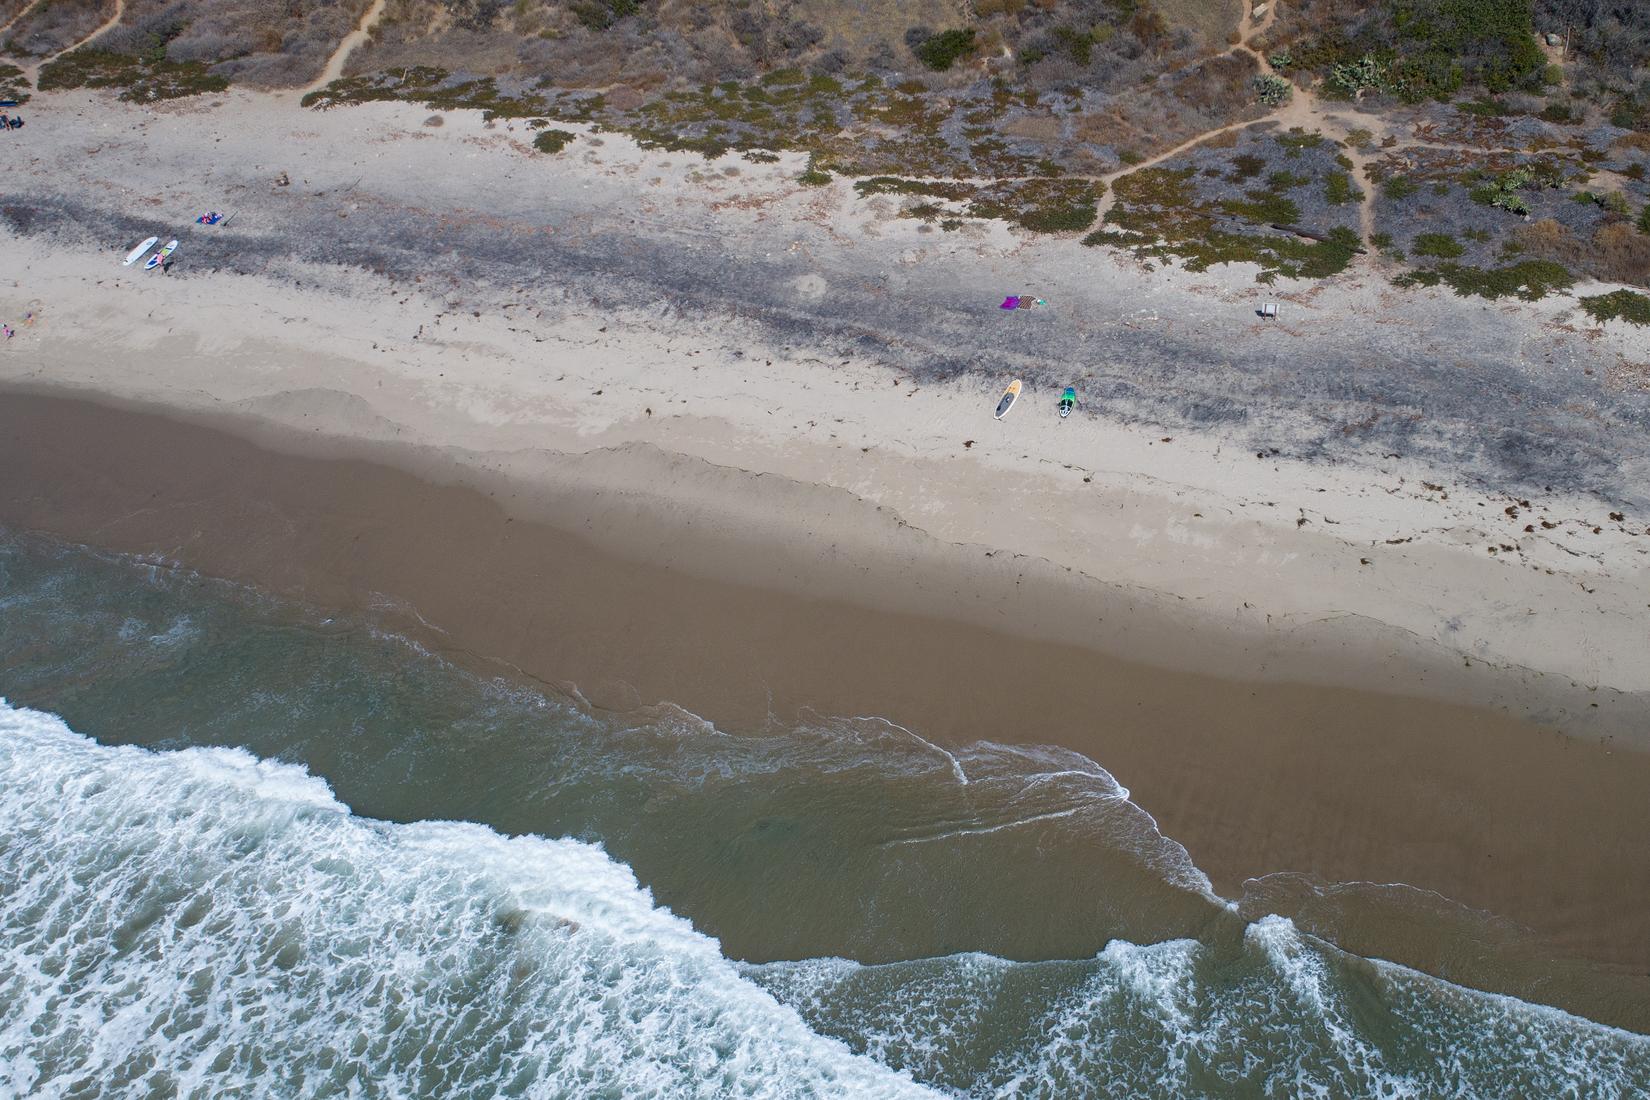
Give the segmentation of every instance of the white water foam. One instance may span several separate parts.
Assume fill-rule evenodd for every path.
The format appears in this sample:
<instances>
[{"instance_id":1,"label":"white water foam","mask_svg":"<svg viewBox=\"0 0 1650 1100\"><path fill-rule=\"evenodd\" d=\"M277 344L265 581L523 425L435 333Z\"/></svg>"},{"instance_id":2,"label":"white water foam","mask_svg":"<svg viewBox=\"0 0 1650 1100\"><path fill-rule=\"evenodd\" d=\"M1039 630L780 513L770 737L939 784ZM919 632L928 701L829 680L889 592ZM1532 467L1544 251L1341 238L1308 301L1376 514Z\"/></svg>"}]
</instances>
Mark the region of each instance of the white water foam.
<instances>
[{"instance_id":1,"label":"white water foam","mask_svg":"<svg viewBox=\"0 0 1650 1100\"><path fill-rule=\"evenodd\" d=\"M235 750L197 749L163 753L98 745L49 715L0 702L0 1064L0 1096L155 1095L658 1097L917 1096L928 1091L806 1028L797 1014L742 977L711 940L656 905L628 869L589 844L532 837L506 838L480 826L441 822L399 825L356 818L305 770Z\"/></svg>"},{"instance_id":2,"label":"white water foam","mask_svg":"<svg viewBox=\"0 0 1650 1100\"><path fill-rule=\"evenodd\" d=\"M1552 1008L1465 989L1400 966L1352 957L1299 932L1288 919L1272 915L1247 927L1240 943L1220 949L1189 939L1142 946L1116 941L1090 961L1016 964L976 954L867 967L841 959L771 964L745 969L821 1031L843 1036L887 1063L977 1098L1175 1097L1459 1098L1549 1097L1573 1100L1624 1100L1650 1095L1650 1038L1599 1025Z\"/></svg>"}]
</instances>

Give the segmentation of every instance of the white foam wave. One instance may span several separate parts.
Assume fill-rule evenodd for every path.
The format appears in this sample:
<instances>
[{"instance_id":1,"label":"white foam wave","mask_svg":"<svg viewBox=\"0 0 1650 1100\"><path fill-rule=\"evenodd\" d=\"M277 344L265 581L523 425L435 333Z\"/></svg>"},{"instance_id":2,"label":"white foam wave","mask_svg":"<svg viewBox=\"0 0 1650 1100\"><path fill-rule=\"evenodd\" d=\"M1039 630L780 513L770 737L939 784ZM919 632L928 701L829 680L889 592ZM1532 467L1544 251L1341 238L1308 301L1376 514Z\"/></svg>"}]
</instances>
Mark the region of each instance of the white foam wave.
<instances>
[{"instance_id":1,"label":"white foam wave","mask_svg":"<svg viewBox=\"0 0 1650 1100\"><path fill-rule=\"evenodd\" d=\"M479 826L445 822L399 825L354 818L322 782L298 768L234 750L192 749L169 753L97 745L49 715L0 702L0 971L0 1094L52 1097L83 1094L91 1082L102 1095L279 1095L743 1097L924 1095L912 1081L809 1031L797 1014L742 977L710 939L652 902L630 871L590 844L532 837L506 838Z\"/></svg>"},{"instance_id":2,"label":"white foam wave","mask_svg":"<svg viewBox=\"0 0 1650 1100\"><path fill-rule=\"evenodd\" d=\"M1015 965L977 954L868 968L842 960L773 964L746 970L825 1033L841 1035L886 1062L974 1097L1253 1096L1402 1098L1539 1096L1623 1100L1650 1094L1650 1040L1548 1008L1464 989L1400 966L1350 957L1301 933L1286 918L1270 916L1248 926L1232 944L1179 940L1143 946L1114 941L1093 960Z\"/></svg>"}]
</instances>

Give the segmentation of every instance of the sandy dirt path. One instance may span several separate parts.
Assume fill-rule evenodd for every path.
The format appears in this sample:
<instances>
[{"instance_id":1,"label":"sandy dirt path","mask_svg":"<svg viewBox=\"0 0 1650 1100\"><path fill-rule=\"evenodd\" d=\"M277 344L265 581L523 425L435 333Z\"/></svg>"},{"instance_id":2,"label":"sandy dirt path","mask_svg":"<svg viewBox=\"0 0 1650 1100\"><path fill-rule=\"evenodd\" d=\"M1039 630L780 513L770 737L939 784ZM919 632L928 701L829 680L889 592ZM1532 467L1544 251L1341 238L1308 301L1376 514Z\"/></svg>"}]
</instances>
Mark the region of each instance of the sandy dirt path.
<instances>
[{"instance_id":1,"label":"sandy dirt path","mask_svg":"<svg viewBox=\"0 0 1650 1100\"><path fill-rule=\"evenodd\" d=\"M111 17L83 38L56 52L40 60L26 70L30 83L37 86L40 73L46 65L72 51L92 42L118 25L125 12L125 0L116 0L115 9Z\"/></svg>"},{"instance_id":2,"label":"sandy dirt path","mask_svg":"<svg viewBox=\"0 0 1650 1100\"><path fill-rule=\"evenodd\" d=\"M319 89L341 77L344 67L353 51L368 38L387 6L387 0L373 0L372 4L364 14L359 25L342 39L339 45L329 58L322 72L313 82L301 90L305 94Z\"/></svg>"}]
</instances>

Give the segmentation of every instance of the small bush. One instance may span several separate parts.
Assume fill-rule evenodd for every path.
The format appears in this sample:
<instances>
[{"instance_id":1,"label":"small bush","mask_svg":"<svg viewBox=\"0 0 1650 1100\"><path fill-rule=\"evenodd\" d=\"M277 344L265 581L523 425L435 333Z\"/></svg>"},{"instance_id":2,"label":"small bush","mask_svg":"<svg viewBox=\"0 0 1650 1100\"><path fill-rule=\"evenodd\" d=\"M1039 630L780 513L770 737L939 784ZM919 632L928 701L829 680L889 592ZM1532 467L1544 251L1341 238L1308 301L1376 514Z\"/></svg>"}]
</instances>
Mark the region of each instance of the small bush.
<instances>
[{"instance_id":1,"label":"small bush","mask_svg":"<svg viewBox=\"0 0 1650 1100\"><path fill-rule=\"evenodd\" d=\"M1252 84L1261 103L1270 107L1277 107L1289 101L1293 92L1293 84L1288 80L1272 74L1263 74L1255 77Z\"/></svg>"},{"instance_id":2,"label":"small bush","mask_svg":"<svg viewBox=\"0 0 1650 1100\"><path fill-rule=\"evenodd\" d=\"M1608 294L1580 298L1580 304L1585 311L1600 322L1620 319L1639 326L1650 325L1650 296L1627 290L1619 290Z\"/></svg>"},{"instance_id":3,"label":"small bush","mask_svg":"<svg viewBox=\"0 0 1650 1100\"><path fill-rule=\"evenodd\" d=\"M1568 124L1572 119L1572 110L1568 103L1554 101L1547 104L1537 117L1544 121L1557 124Z\"/></svg>"},{"instance_id":4,"label":"small bush","mask_svg":"<svg viewBox=\"0 0 1650 1100\"><path fill-rule=\"evenodd\" d=\"M1415 255L1449 259L1460 257L1464 252L1464 248L1451 236L1441 233L1421 233L1412 241L1411 250Z\"/></svg>"},{"instance_id":5,"label":"small bush","mask_svg":"<svg viewBox=\"0 0 1650 1100\"><path fill-rule=\"evenodd\" d=\"M1650 235L1650 203L1647 203L1641 212L1637 221L1637 225L1640 231Z\"/></svg>"},{"instance_id":6,"label":"small bush","mask_svg":"<svg viewBox=\"0 0 1650 1100\"><path fill-rule=\"evenodd\" d=\"M1384 91L1388 86L1387 67L1372 54L1366 54L1355 62L1334 65L1331 69L1327 83L1330 91L1346 98L1354 98L1363 90Z\"/></svg>"},{"instance_id":7,"label":"small bush","mask_svg":"<svg viewBox=\"0 0 1650 1100\"><path fill-rule=\"evenodd\" d=\"M585 27L595 31L607 30L622 19L637 12L641 6L640 0L576 0L569 6L574 15Z\"/></svg>"},{"instance_id":8,"label":"small bush","mask_svg":"<svg viewBox=\"0 0 1650 1100\"><path fill-rule=\"evenodd\" d=\"M119 99L130 102L145 103L222 91L229 87L229 79L211 72L202 62L174 62L152 58L143 59L92 48L79 48L43 66L36 84L41 92L82 88L122 88Z\"/></svg>"},{"instance_id":9,"label":"small bush","mask_svg":"<svg viewBox=\"0 0 1650 1100\"><path fill-rule=\"evenodd\" d=\"M1382 192L1388 198L1394 200L1401 200L1414 194L1419 190L1419 186L1407 176L1400 175L1391 177L1382 184Z\"/></svg>"},{"instance_id":10,"label":"small bush","mask_svg":"<svg viewBox=\"0 0 1650 1100\"><path fill-rule=\"evenodd\" d=\"M974 48L976 32L971 28L942 31L928 37L913 48L913 53L928 69L935 71L944 71L950 68L956 61Z\"/></svg>"},{"instance_id":11,"label":"small bush","mask_svg":"<svg viewBox=\"0 0 1650 1100\"><path fill-rule=\"evenodd\" d=\"M1249 179L1259 174L1266 167L1266 162L1263 158L1250 154L1239 154L1232 159L1232 171L1229 177L1232 181L1237 182Z\"/></svg>"},{"instance_id":12,"label":"small bush","mask_svg":"<svg viewBox=\"0 0 1650 1100\"><path fill-rule=\"evenodd\" d=\"M1303 150L1321 146L1324 140L1322 134L1316 131L1308 133L1299 127L1294 127L1290 131L1276 136L1276 141L1284 147L1286 156L1293 158L1301 156Z\"/></svg>"},{"instance_id":13,"label":"small bush","mask_svg":"<svg viewBox=\"0 0 1650 1100\"><path fill-rule=\"evenodd\" d=\"M1085 230L1092 226L1097 216L1097 205L1093 203L1037 208L1022 214L1018 220L1020 225L1029 230L1042 233L1077 232Z\"/></svg>"},{"instance_id":14,"label":"small bush","mask_svg":"<svg viewBox=\"0 0 1650 1100\"><path fill-rule=\"evenodd\" d=\"M1360 201L1364 198L1363 192L1352 186L1349 175L1345 172L1338 171L1329 173L1326 178L1325 195L1328 202L1334 205L1341 205L1349 202Z\"/></svg>"},{"instance_id":15,"label":"small bush","mask_svg":"<svg viewBox=\"0 0 1650 1100\"><path fill-rule=\"evenodd\" d=\"M1532 181L1532 173L1526 169L1515 169L1498 177L1492 182L1471 190L1469 197L1474 201L1520 215L1526 215L1531 211L1528 202L1517 192Z\"/></svg>"},{"instance_id":16,"label":"small bush","mask_svg":"<svg viewBox=\"0 0 1650 1100\"><path fill-rule=\"evenodd\" d=\"M1294 224L1300 220L1300 212L1297 204L1292 200L1279 194L1257 190L1245 193L1247 201L1227 200L1219 204L1222 210L1258 224Z\"/></svg>"},{"instance_id":17,"label":"small bush","mask_svg":"<svg viewBox=\"0 0 1650 1100\"><path fill-rule=\"evenodd\" d=\"M1526 260L1505 267L1485 270L1453 264L1443 264L1436 268L1420 270L1400 276L1393 281L1400 287L1449 285L1458 296L1476 296L1491 299L1512 295L1526 301L1535 301L1552 292L1567 290L1575 281L1568 269L1552 261Z\"/></svg>"},{"instance_id":18,"label":"small bush","mask_svg":"<svg viewBox=\"0 0 1650 1100\"><path fill-rule=\"evenodd\" d=\"M559 129L547 129L539 132L533 142L535 149L542 153L551 154L559 152L576 139L576 133Z\"/></svg>"},{"instance_id":19,"label":"small bush","mask_svg":"<svg viewBox=\"0 0 1650 1100\"><path fill-rule=\"evenodd\" d=\"M14 65L0 63L0 98L12 99L20 105L28 102L30 98L28 80L25 73Z\"/></svg>"},{"instance_id":20,"label":"small bush","mask_svg":"<svg viewBox=\"0 0 1650 1100\"><path fill-rule=\"evenodd\" d=\"M806 170L797 177L797 181L806 186L822 186L828 184L832 178L830 174L818 167L814 157L810 156Z\"/></svg>"}]
</instances>

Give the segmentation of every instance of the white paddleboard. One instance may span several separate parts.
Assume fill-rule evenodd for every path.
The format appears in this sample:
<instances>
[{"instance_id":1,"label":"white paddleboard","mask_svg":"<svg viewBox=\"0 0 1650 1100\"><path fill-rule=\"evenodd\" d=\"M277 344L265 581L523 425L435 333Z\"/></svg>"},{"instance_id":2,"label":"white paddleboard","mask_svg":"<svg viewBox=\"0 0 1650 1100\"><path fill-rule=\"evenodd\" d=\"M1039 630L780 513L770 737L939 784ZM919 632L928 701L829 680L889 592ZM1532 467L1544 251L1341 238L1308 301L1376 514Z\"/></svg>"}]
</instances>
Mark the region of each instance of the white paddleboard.
<instances>
[{"instance_id":1,"label":"white paddleboard","mask_svg":"<svg viewBox=\"0 0 1650 1100\"><path fill-rule=\"evenodd\" d=\"M141 243L132 250L123 261L124 266L130 266L145 255L160 239L152 236Z\"/></svg>"},{"instance_id":2,"label":"white paddleboard","mask_svg":"<svg viewBox=\"0 0 1650 1100\"><path fill-rule=\"evenodd\" d=\"M179 243L177 239L173 239L145 262L145 270L153 269L161 264L175 252Z\"/></svg>"}]
</instances>

